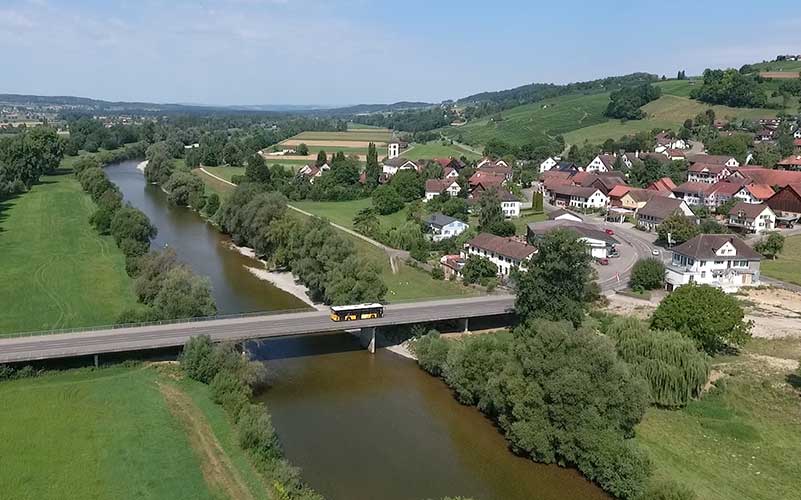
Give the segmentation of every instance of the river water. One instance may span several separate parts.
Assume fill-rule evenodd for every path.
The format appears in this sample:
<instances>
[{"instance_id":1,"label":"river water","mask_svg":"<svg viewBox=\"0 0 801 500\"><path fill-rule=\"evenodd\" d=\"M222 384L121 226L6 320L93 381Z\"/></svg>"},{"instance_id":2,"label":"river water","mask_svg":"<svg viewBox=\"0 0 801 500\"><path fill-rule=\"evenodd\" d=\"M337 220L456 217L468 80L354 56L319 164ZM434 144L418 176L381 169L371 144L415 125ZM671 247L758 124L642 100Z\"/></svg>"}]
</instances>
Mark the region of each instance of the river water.
<instances>
[{"instance_id":1,"label":"river water","mask_svg":"<svg viewBox=\"0 0 801 500\"><path fill-rule=\"evenodd\" d=\"M418 500L460 495L480 500L510 500L603 499L608 497L574 470L538 464L512 454L498 430L474 408L460 405L441 381L421 371L415 362L380 349L374 356L361 348L357 339L345 333L255 342L249 347L256 359L265 360L270 374L270 387L257 397L268 405L288 459L303 470L303 478L329 500ZM126 200L145 212L160 231L153 247L171 246L198 273L210 277L220 312L229 313L302 307L302 302L256 278L243 267L258 265L227 246L227 240L191 211L170 206L160 188L146 184L134 161L107 167L109 178L120 187Z\"/></svg>"}]
</instances>

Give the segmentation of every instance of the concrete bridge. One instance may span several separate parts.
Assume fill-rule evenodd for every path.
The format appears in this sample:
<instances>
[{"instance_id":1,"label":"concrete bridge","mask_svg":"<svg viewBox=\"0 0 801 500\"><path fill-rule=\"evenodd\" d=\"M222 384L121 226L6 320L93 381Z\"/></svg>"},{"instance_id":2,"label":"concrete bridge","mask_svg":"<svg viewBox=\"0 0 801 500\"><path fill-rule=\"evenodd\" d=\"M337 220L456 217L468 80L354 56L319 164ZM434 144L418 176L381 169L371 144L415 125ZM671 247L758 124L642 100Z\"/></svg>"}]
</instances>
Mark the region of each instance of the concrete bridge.
<instances>
[{"instance_id":1,"label":"concrete bridge","mask_svg":"<svg viewBox=\"0 0 801 500\"><path fill-rule=\"evenodd\" d=\"M506 295L419 302L385 306L384 316L378 319L347 322L333 322L328 313L319 311L216 319L188 322L43 335L0 338L0 363L10 363L138 351L181 346L192 336L207 335L215 341L239 342L249 340L296 336L361 328L374 336L375 328L380 327L497 316L512 312L515 297Z\"/></svg>"}]
</instances>

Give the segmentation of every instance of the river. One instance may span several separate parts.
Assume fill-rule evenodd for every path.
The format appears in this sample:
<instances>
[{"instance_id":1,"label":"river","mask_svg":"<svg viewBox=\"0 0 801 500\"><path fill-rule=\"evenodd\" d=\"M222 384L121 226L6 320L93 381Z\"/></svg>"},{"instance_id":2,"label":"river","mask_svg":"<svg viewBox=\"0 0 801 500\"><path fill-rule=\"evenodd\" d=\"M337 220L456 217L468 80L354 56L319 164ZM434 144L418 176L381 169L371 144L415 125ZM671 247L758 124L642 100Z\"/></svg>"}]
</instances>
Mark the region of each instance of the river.
<instances>
[{"instance_id":1,"label":"river","mask_svg":"<svg viewBox=\"0 0 801 500\"><path fill-rule=\"evenodd\" d=\"M249 347L255 358L265 361L270 375L270 388L256 397L268 405L288 459L303 470L304 479L329 500L418 500L460 495L480 500L510 500L603 499L608 497L574 470L542 465L512 454L498 431L477 409L459 404L442 382L419 369L415 362L381 349L373 356L360 347L358 340L345 333L255 342ZM171 246L197 273L210 276L221 312L229 313L302 307L300 301L254 277L244 266L255 266L254 261L227 247L227 240L192 211L170 206L160 188L146 184L134 161L107 167L109 178L120 187L126 200L145 212L160 231L153 247Z\"/></svg>"}]
</instances>

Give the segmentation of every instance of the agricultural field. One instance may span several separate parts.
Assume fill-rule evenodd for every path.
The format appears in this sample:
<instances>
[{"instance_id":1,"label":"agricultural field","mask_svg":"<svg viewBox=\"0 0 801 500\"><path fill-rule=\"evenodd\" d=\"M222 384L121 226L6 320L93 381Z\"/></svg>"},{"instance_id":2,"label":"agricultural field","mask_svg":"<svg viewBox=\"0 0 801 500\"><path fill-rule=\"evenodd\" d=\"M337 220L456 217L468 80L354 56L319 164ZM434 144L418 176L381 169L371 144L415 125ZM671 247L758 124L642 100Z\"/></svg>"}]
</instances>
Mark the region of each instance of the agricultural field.
<instances>
[{"instance_id":1,"label":"agricultural field","mask_svg":"<svg viewBox=\"0 0 801 500\"><path fill-rule=\"evenodd\" d=\"M100 236L88 222L96 206L84 192L70 170L63 168L56 175L46 176L26 194L0 202L0 252L3 264L0 268L0 302L3 306L0 316L0 336L14 332L112 324L122 311L137 306L132 280L126 274L124 257L110 236ZM69 165L75 158L67 158L62 165Z\"/></svg>"},{"instance_id":2,"label":"agricultural field","mask_svg":"<svg viewBox=\"0 0 801 500\"><path fill-rule=\"evenodd\" d=\"M266 149L263 153L268 163L301 162L307 162L315 159L319 151L324 150L329 156L335 152L342 152L347 155L357 155L361 161L366 161L366 156L370 142L375 143L380 158L385 155L387 142L391 139L391 131L386 129L370 128L349 130L344 132L303 132L283 141L272 147ZM270 156L269 153L275 150L294 148L302 143L306 144L310 153L306 156L298 155L278 155Z\"/></svg>"},{"instance_id":3,"label":"agricultural field","mask_svg":"<svg viewBox=\"0 0 801 500\"><path fill-rule=\"evenodd\" d=\"M775 260L763 260L761 264L761 271L763 275L801 286L801 235L795 235L786 238L783 250L779 257Z\"/></svg>"},{"instance_id":4,"label":"agricultural field","mask_svg":"<svg viewBox=\"0 0 801 500\"><path fill-rule=\"evenodd\" d=\"M448 127L442 130L448 136L462 139L459 141L475 146L485 144L491 139L495 138L519 146L531 142L532 138L544 134L552 136L563 134L573 130L605 122L603 115L609 101L609 93L585 95L568 95L512 108L501 113L502 121L495 123L490 116L456 127Z\"/></svg>"},{"instance_id":5,"label":"agricultural field","mask_svg":"<svg viewBox=\"0 0 801 500\"><path fill-rule=\"evenodd\" d=\"M260 478L237 443L223 410L211 402L208 388L192 381L174 379L174 367L141 367L67 371L0 383L0 479L4 498L40 500L70 498L169 499L269 498Z\"/></svg>"},{"instance_id":6,"label":"agricultural field","mask_svg":"<svg viewBox=\"0 0 801 500\"><path fill-rule=\"evenodd\" d=\"M649 409L643 421L637 428L637 441L646 448L654 464L656 478L672 479L693 489L700 500L723 500L738 498L765 500L783 498L798 498L801 494L798 479L801 475L801 466L797 459L801 451L801 407L798 403L801 380L797 373L797 362L801 348L801 338L771 340L756 339L738 356L713 359L713 367L724 373L718 382L718 388L680 410Z\"/></svg>"},{"instance_id":7,"label":"agricultural field","mask_svg":"<svg viewBox=\"0 0 801 500\"><path fill-rule=\"evenodd\" d=\"M431 142L420 144L412 144L405 151L401 153L402 157L414 160L424 159L445 158L451 157L460 158L464 156L469 160L475 160L480 158L480 155L472 152L453 144L444 144L440 141L431 141Z\"/></svg>"}]
</instances>

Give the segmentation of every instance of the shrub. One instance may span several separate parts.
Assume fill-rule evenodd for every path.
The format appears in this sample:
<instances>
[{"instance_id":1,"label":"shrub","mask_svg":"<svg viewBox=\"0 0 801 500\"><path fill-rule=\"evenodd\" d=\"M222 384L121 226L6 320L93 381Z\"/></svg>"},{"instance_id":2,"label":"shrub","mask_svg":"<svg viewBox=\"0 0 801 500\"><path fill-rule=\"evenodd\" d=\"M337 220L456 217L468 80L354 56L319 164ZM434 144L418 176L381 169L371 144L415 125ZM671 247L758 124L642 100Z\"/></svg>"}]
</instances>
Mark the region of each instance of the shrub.
<instances>
[{"instance_id":1,"label":"shrub","mask_svg":"<svg viewBox=\"0 0 801 500\"><path fill-rule=\"evenodd\" d=\"M432 330L426 335L418 339L414 345L414 351L417 357L419 365L426 371L435 376L441 375L447 358L450 346L448 341L442 338L437 330Z\"/></svg>"},{"instance_id":2,"label":"shrub","mask_svg":"<svg viewBox=\"0 0 801 500\"><path fill-rule=\"evenodd\" d=\"M637 260L632 270L630 285L633 290L652 290L662 288L664 282L665 270L664 264L659 260L651 258Z\"/></svg>"},{"instance_id":3,"label":"shrub","mask_svg":"<svg viewBox=\"0 0 801 500\"><path fill-rule=\"evenodd\" d=\"M494 278L497 274L498 270L496 265L486 258L474 255L469 257L462 270L462 275L464 283L470 284L473 283L480 283L483 278Z\"/></svg>"},{"instance_id":4,"label":"shrub","mask_svg":"<svg viewBox=\"0 0 801 500\"><path fill-rule=\"evenodd\" d=\"M694 500L698 497L692 490L672 480L664 480L662 481L655 481L650 484L643 498L649 500Z\"/></svg>"},{"instance_id":5,"label":"shrub","mask_svg":"<svg viewBox=\"0 0 801 500\"><path fill-rule=\"evenodd\" d=\"M239 420L237 423L239 443L242 448L252 452L261 459L270 460L281 459L281 454L279 444L269 415L263 406L259 405L250 405L241 412Z\"/></svg>"},{"instance_id":6,"label":"shrub","mask_svg":"<svg viewBox=\"0 0 801 500\"><path fill-rule=\"evenodd\" d=\"M212 399L215 403L220 404L225 410L235 421L239 420L240 413L248 406L252 393L249 387L240 380L235 371L221 369L217 365L218 371L211 381L210 388Z\"/></svg>"},{"instance_id":7,"label":"shrub","mask_svg":"<svg viewBox=\"0 0 801 500\"><path fill-rule=\"evenodd\" d=\"M181 366L188 376L193 379L205 383L209 383L214 378L218 371L218 367L215 363L213 353L214 348L211 339L208 335L202 335L189 338L179 358Z\"/></svg>"},{"instance_id":8,"label":"shrub","mask_svg":"<svg viewBox=\"0 0 801 500\"><path fill-rule=\"evenodd\" d=\"M499 335L481 335L473 337L467 337L457 341L453 341L450 349L447 354L445 380L454 391L458 400L464 404L478 405L485 399L488 380L498 374L503 368L508 356L508 348L510 337L503 337Z\"/></svg>"},{"instance_id":9,"label":"shrub","mask_svg":"<svg viewBox=\"0 0 801 500\"><path fill-rule=\"evenodd\" d=\"M442 268L438 266L436 266L432 268L431 275L433 279L438 280L444 280L445 277L444 272Z\"/></svg>"}]
</instances>

